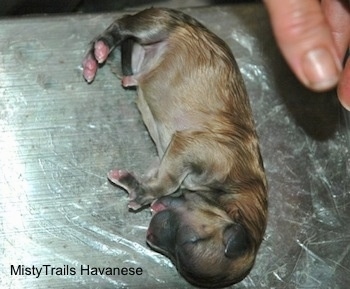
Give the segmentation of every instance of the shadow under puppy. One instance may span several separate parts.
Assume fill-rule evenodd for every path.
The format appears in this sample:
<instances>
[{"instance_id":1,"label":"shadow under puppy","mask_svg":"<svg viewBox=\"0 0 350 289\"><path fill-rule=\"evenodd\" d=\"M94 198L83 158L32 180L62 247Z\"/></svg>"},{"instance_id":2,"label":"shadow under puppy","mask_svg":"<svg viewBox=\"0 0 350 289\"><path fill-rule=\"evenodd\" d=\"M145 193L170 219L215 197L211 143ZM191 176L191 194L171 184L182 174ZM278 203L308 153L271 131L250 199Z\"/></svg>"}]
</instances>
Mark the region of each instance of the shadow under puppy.
<instances>
[{"instance_id":1,"label":"shadow under puppy","mask_svg":"<svg viewBox=\"0 0 350 289\"><path fill-rule=\"evenodd\" d=\"M223 41L191 17L178 11L167 9L152 8L120 18L94 40L83 61L83 75L88 82L93 81L100 63L104 63L113 48L120 45L122 50L123 86L138 86L138 106L148 130L156 145L161 162L158 168L150 172L146 178L141 179L124 170L111 170L107 176L114 183L128 191L130 199L129 208L136 210L145 205L151 204L153 215L147 234L147 243L154 249L169 257L183 276L192 284L202 287L224 287L240 281L249 273L253 265L266 228L267 210L267 184L250 106L245 87L237 65L229 48ZM180 189L180 197L169 196Z\"/></svg>"}]
</instances>

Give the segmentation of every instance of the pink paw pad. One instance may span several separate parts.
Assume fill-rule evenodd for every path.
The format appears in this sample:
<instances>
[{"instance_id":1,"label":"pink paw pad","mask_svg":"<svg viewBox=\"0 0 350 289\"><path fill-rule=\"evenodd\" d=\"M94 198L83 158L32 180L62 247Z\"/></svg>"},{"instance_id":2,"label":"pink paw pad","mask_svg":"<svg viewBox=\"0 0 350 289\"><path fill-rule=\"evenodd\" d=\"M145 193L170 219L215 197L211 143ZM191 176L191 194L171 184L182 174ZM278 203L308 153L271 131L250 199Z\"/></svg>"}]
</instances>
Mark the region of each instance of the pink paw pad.
<instances>
[{"instance_id":1,"label":"pink paw pad","mask_svg":"<svg viewBox=\"0 0 350 289\"><path fill-rule=\"evenodd\" d=\"M132 200L131 200L128 205L128 208L133 210L135 211L141 208L141 205L136 202Z\"/></svg>"},{"instance_id":2,"label":"pink paw pad","mask_svg":"<svg viewBox=\"0 0 350 289\"><path fill-rule=\"evenodd\" d=\"M103 63L107 58L109 54L110 50L108 46L102 41L97 41L94 46L94 55L98 63Z\"/></svg>"},{"instance_id":3,"label":"pink paw pad","mask_svg":"<svg viewBox=\"0 0 350 289\"><path fill-rule=\"evenodd\" d=\"M122 170L114 169L116 170L111 170L108 174L108 178L113 182L117 182L121 179L127 176L128 174L129 176L129 172Z\"/></svg>"},{"instance_id":4,"label":"pink paw pad","mask_svg":"<svg viewBox=\"0 0 350 289\"><path fill-rule=\"evenodd\" d=\"M90 55L86 57L83 62L83 75L86 81L90 83L91 82L92 82L96 74L98 68L98 64Z\"/></svg>"},{"instance_id":5,"label":"pink paw pad","mask_svg":"<svg viewBox=\"0 0 350 289\"><path fill-rule=\"evenodd\" d=\"M132 76L124 76L122 79L122 86L124 87L137 86L138 84L137 80Z\"/></svg>"}]
</instances>

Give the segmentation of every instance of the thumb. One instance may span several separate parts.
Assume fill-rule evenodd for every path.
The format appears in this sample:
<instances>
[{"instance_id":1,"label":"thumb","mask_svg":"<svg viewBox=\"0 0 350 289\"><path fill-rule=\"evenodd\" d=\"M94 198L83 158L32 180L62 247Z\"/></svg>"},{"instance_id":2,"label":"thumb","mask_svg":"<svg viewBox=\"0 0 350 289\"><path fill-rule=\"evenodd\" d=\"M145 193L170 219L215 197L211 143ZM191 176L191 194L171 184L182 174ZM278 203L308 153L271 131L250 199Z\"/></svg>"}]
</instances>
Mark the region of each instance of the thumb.
<instances>
[{"instance_id":1,"label":"thumb","mask_svg":"<svg viewBox=\"0 0 350 289\"><path fill-rule=\"evenodd\" d=\"M338 83L341 71L341 63L338 57L332 34L322 11L318 0L283 0L264 0L271 18L272 26L279 46L283 54L291 68L302 83L311 89L318 91L322 91L332 88Z\"/></svg>"}]
</instances>

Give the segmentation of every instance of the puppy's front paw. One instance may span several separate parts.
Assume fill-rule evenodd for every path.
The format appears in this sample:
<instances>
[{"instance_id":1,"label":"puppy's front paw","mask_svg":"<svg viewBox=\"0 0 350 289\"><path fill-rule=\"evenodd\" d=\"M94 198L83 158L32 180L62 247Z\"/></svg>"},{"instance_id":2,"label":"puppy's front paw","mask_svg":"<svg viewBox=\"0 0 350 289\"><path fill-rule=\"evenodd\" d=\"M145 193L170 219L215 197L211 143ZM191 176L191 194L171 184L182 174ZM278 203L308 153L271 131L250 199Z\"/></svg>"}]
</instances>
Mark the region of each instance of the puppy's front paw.
<instances>
[{"instance_id":1,"label":"puppy's front paw","mask_svg":"<svg viewBox=\"0 0 350 289\"><path fill-rule=\"evenodd\" d=\"M136 199L137 195L136 191L139 189L140 185L138 181L132 174L127 171L123 170L116 169L112 170L108 173L108 179L113 183L119 186L127 191L129 195L129 199L132 200Z\"/></svg>"},{"instance_id":2,"label":"puppy's front paw","mask_svg":"<svg viewBox=\"0 0 350 289\"><path fill-rule=\"evenodd\" d=\"M148 204L152 202L154 198L151 196L147 195L141 184L134 176L134 175L127 171L115 169L116 170L111 170L108 174L108 179L113 183L119 186L127 191L129 195L129 202L128 207L133 210L137 210L143 206Z\"/></svg>"}]
</instances>

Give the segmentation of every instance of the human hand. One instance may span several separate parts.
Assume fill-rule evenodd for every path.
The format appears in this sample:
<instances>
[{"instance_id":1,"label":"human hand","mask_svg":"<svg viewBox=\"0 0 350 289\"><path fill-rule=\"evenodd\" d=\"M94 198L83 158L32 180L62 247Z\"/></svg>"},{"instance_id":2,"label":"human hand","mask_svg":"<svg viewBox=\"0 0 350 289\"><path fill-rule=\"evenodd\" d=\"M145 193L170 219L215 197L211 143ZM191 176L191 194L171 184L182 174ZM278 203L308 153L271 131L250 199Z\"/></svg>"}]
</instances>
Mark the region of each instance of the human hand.
<instances>
[{"instance_id":1,"label":"human hand","mask_svg":"<svg viewBox=\"0 0 350 289\"><path fill-rule=\"evenodd\" d=\"M324 91L337 86L338 97L342 105L348 110L350 110L350 59L348 58L344 66L342 64L347 54L350 43L350 0L276 0L264 0L270 15L273 30L280 48L289 65L301 82L307 87L316 91Z\"/></svg>"}]
</instances>

